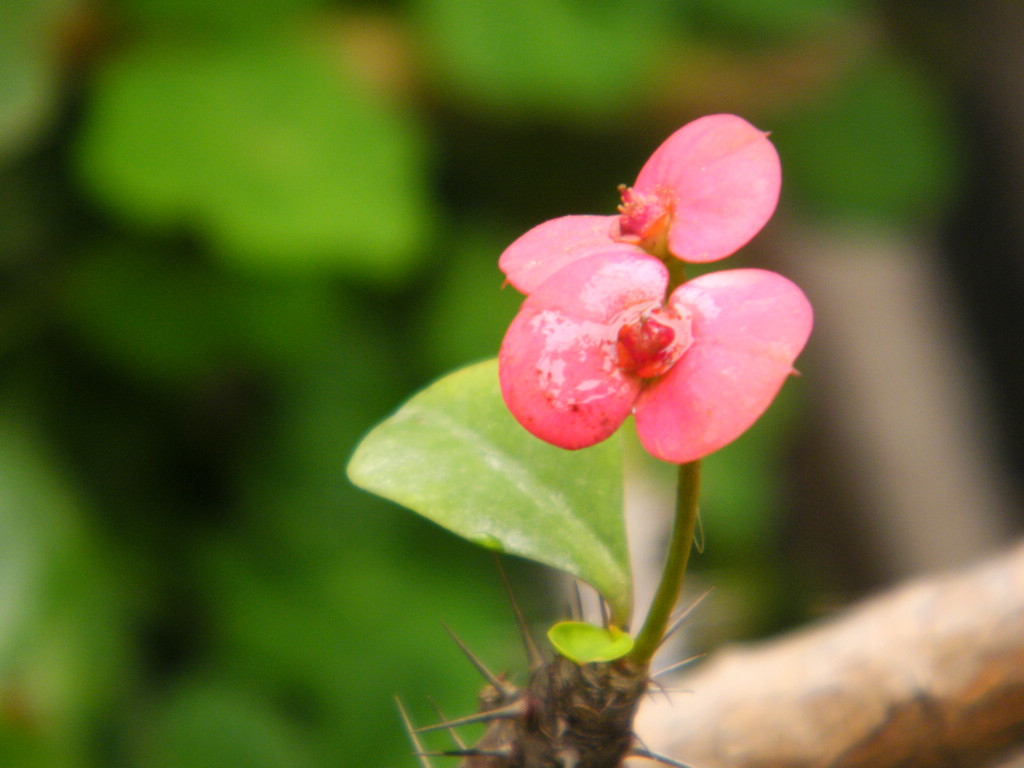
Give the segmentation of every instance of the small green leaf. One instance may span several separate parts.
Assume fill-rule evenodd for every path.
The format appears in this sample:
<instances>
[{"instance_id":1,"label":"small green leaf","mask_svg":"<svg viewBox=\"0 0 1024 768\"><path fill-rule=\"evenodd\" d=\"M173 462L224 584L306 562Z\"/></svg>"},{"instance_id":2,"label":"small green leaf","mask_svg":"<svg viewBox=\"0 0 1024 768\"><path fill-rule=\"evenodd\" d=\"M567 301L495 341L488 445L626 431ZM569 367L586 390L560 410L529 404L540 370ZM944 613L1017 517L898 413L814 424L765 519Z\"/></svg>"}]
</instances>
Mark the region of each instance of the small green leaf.
<instances>
[{"instance_id":1,"label":"small green leaf","mask_svg":"<svg viewBox=\"0 0 1024 768\"><path fill-rule=\"evenodd\" d=\"M625 656L633 647L633 638L612 624L606 628L582 622L570 621L556 623L548 632L548 637L557 652L577 664L611 661Z\"/></svg>"},{"instance_id":2,"label":"small green leaf","mask_svg":"<svg viewBox=\"0 0 1024 768\"><path fill-rule=\"evenodd\" d=\"M549 445L527 433L509 414L500 393L495 359L451 373L415 396L362 440L347 468L352 483L408 507L463 537L487 547L526 557L568 572L595 587L611 605L617 622L624 623L630 614L632 589L622 509L622 458L618 437L582 451L568 451Z\"/></svg>"}]
</instances>

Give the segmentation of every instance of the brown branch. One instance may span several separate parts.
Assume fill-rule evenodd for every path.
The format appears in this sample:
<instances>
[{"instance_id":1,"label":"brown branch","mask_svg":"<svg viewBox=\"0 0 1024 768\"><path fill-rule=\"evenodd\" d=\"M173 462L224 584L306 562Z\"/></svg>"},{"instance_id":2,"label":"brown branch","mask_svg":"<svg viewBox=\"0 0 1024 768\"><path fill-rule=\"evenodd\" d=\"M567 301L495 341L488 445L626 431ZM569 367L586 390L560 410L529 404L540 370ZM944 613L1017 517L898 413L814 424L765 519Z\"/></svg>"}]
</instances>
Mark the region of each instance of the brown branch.
<instances>
[{"instance_id":1,"label":"brown branch","mask_svg":"<svg viewBox=\"0 0 1024 768\"><path fill-rule=\"evenodd\" d=\"M670 685L689 692L649 698L641 710L636 729L650 748L702 768L886 768L894 766L977 766L1015 745L1024 745L1024 543L973 570L914 582L857 606L830 620L765 644L719 650L704 665Z\"/></svg>"}]
</instances>

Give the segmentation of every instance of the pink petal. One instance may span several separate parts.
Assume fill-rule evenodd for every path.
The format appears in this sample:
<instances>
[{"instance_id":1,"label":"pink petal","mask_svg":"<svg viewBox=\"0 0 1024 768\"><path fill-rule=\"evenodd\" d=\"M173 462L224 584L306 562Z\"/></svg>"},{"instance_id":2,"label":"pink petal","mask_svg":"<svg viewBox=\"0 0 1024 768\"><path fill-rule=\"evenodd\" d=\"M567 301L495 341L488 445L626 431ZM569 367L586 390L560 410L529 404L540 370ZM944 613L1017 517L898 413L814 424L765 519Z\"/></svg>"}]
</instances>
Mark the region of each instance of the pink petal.
<instances>
[{"instance_id":1,"label":"pink petal","mask_svg":"<svg viewBox=\"0 0 1024 768\"><path fill-rule=\"evenodd\" d=\"M564 448L575 449L589 446L608 438L629 414L641 387L640 379L622 372L618 366L616 348L618 330L625 321L661 304L668 278L664 264L644 254L611 252L581 259L558 271L525 300L522 308L507 332L499 354L499 377L504 400L515 418L535 436Z\"/></svg>"},{"instance_id":2,"label":"pink petal","mask_svg":"<svg viewBox=\"0 0 1024 768\"><path fill-rule=\"evenodd\" d=\"M499 265L511 284L522 293L529 295L549 277L569 263L601 251L608 251L609 247L636 250L633 246L617 243L611 239L610 230L617 220L616 216L566 216L545 222L531 229L514 241L500 256Z\"/></svg>"},{"instance_id":3,"label":"pink petal","mask_svg":"<svg viewBox=\"0 0 1024 768\"><path fill-rule=\"evenodd\" d=\"M731 115L711 115L691 122L675 132L656 150L641 170L633 189L640 194L671 195L676 200L668 236L669 250L678 258L690 262L710 262L726 257L745 245L767 222L775 210L781 186L781 168L777 153L766 134L739 117Z\"/></svg>"},{"instance_id":4,"label":"pink petal","mask_svg":"<svg viewBox=\"0 0 1024 768\"><path fill-rule=\"evenodd\" d=\"M660 459L676 463L688 462L712 453L737 438L757 420L770 404L787 377L793 372L792 365L809 337L813 321L811 305L798 286L778 274L762 270L746 269L715 272L682 284L670 298L670 305L687 307L692 313L694 343L664 378L647 387L638 398L635 410L637 431L645 448Z\"/></svg>"}]
</instances>

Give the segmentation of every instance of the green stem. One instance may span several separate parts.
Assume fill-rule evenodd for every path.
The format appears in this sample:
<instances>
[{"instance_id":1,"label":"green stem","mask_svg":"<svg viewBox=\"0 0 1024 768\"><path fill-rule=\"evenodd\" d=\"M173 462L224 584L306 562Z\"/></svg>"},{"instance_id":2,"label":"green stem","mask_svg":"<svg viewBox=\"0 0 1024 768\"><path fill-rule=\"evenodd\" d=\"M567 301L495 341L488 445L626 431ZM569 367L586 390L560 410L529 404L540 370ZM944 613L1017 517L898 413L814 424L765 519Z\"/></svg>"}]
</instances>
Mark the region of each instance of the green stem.
<instances>
[{"instance_id":1,"label":"green stem","mask_svg":"<svg viewBox=\"0 0 1024 768\"><path fill-rule=\"evenodd\" d=\"M686 263L669 255L664 260L669 271L669 282L666 291L666 296L670 296L675 289L686 282Z\"/></svg>"},{"instance_id":2,"label":"green stem","mask_svg":"<svg viewBox=\"0 0 1024 768\"><path fill-rule=\"evenodd\" d=\"M639 666L647 666L661 642L681 590L691 548L698 514L698 501L700 478L700 460L679 465L676 507L675 515L663 573L646 619L635 639L634 647L629 655L630 661Z\"/></svg>"}]
</instances>

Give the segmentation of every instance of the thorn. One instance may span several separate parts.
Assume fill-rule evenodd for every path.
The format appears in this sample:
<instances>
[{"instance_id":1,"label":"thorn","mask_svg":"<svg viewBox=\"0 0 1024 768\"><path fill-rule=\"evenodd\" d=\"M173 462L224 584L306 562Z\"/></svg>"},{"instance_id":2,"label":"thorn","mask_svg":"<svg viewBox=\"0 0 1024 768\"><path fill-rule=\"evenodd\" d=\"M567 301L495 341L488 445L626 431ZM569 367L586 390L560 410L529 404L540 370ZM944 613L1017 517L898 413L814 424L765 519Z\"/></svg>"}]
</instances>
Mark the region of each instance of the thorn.
<instances>
[{"instance_id":1,"label":"thorn","mask_svg":"<svg viewBox=\"0 0 1024 768\"><path fill-rule=\"evenodd\" d=\"M401 717L409 739L413 747L414 752L418 757L422 768L433 768L429 760L423 750L423 747L399 698L396 696L395 701Z\"/></svg>"},{"instance_id":2,"label":"thorn","mask_svg":"<svg viewBox=\"0 0 1024 768\"><path fill-rule=\"evenodd\" d=\"M458 748L463 749L467 748L467 746L459 736L454 728L449 728L448 733ZM432 707L440 720L444 721L447 719L439 706L433 698L428 699Z\"/></svg>"},{"instance_id":3,"label":"thorn","mask_svg":"<svg viewBox=\"0 0 1024 768\"><path fill-rule=\"evenodd\" d=\"M662 690L667 694L693 694L695 690L687 688L676 688L664 687Z\"/></svg>"},{"instance_id":4,"label":"thorn","mask_svg":"<svg viewBox=\"0 0 1024 768\"><path fill-rule=\"evenodd\" d=\"M489 749L471 748L422 753L420 754L424 756L467 757L491 757L508 759L512 757L512 748L509 746L505 748Z\"/></svg>"},{"instance_id":5,"label":"thorn","mask_svg":"<svg viewBox=\"0 0 1024 768\"><path fill-rule=\"evenodd\" d=\"M691 694L695 691L691 689L668 687L652 679L648 679L648 683L655 688L663 695L670 706L674 706L674 702L671 697L674 694ZM646 695L654 696L653 692L649 690Z\"/></svg>"},{"instance_id":6,"label":"thorn","mask_svg":"<svg viewBox=\"0 0 1024 768\"><path fill-rule=\"evenodd\" d=\"M415 729L414 733L421 733L459 727L465 725L502 719L514 719L525 715L527 707L525 700L517 700L506 706L500 708L472 714L468 716Z\"/></svg>"},{"instance_id":7,"label":"thorn","mask_svg":"<svg viewBox=\"0 0 1024 768\"><path fill-rule=\"evenodd\" d=\"M650 675L649 679L653 681L656 678L663 675L680 668L706 656L706 654L702 653L687 658L672 664Z\"/></svg>"},{"instance_id":8,"label":"thorn","mask_svg":"<svg viewBox=\"0 0 1024 768\"><path fill-rule=\"evenodd\" d=\"M631 735L636 744L633 745L633 749L636 750L650 751L643 739L634 731L631 730Z\"/></svg>"},{"instance_id":9,"label":"thorn","mask_svg":"<svg viewBox=\"0 0 1024 768\"><path fill-rule=\"evenodd\" d=\"M506 573L501 563L500 557L495 553L494 558L504 587L513 609L522 637L528 660L529 668L531 672L543 666L544 660L530 632L522 612L516 600Z\"/></svg>"},{"instance_id":10,"label":"thorn","mask_svg":"<svg viewBox=\"0 0 1024 768\"><path fill-rule=\"evenodd\" d=\"M660 648L672 634L685 624L692 614L695 609L709 596L715 587L711 587L699 596L687 607L679 614L665 633L657 646Z\"/></svg>"},{"instance_id":11,"label":"thorn","mask_svg":"<svg viewBox=\"0 0 1024 768\"><path fill-rule=\"evenodd\" d=\"M698 554L703 554L705 542L701 516L699 509L697 513L696 524L693 539L693 545Z\"/></svg>"},{"instance_id":12,"label":"thorn","mask_svg":"<svg viewBox=\"0 0 1024 768\"><path fill-rule=\"evenodd\" d=\"M673 705L671 697L667 688L652 677L650 677L647 682L649 686L655 688L665 697L666 701L670 706ZM649 690L646 692L653 697L653 693Z\"/></svg>"},{"instance_id":13,"label":"thorn","mask_svg":"<svg viewBox=\"0 0 1024 768\"><path fill-rule=\"evenodd\" d=\"M673 768L694 768L690 764L684 763L667 756L656 753L644 747L635 746L627 756L644 758L656 761Z\"/></svg>"},{"instance_id":14,"label":"thorn","mask_svg":"<svg viewBox=\"0 0 1024 768\"><path fill-rule=\"evenodd\" d=\"M519 691L515 686L503 680L488 669L483 663L447 625L442 622L442 625L466 657L486 681L498 691L503 702L512 700Z\"/></svg>"}]
</instances>

